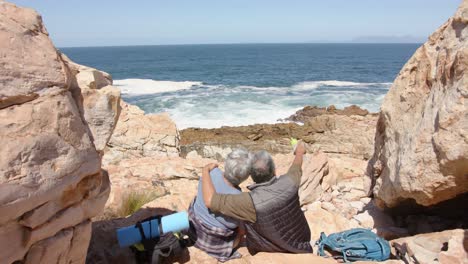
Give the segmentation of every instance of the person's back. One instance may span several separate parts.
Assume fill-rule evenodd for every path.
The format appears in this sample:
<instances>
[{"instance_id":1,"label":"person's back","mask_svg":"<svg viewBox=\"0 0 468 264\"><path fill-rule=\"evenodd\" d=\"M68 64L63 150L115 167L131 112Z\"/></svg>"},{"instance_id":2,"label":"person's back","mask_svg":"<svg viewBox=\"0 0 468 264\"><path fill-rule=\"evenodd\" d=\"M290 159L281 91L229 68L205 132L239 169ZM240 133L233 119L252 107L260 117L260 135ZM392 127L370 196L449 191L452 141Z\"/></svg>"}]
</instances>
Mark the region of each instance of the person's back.
<instances>
[{"instance_id":1,"label":"person's back","mask_svg":"<svg viewBox=\"0 0 468 264\"><path fill-rule=\"evenodd\" d=\"M202 220L205 224L215 227L235 230L238 226L240 221L229 217L224 216L220 214L215 214L209 211L204 202L203 197L202 190L202 186L199 182L197 197L194 202L193 206L194 214ZM210 176L212 181L215 188L218 193L227 194L238 194L242 192L239 189L227 184L223 176L223 172L218 168L216 168L210 172Z\"/></svg>"},{"instance_id":2,"label":"person's back","mask_svg":"<svg viewBox=\"0 0 468 264\"><path fill-rule=\"evenodd\" d=\"M255 208L257 218L254 223L246 222L247 236L247 246L251 255L260 252L308 253L313 252L310 244L311 236L309 227L305 217L301 209L298 194L298 186L291 177L291 174L299 173L297 167L293 167L287 174L279 177L273 177L270 181L249 186L251 198Z\"/></svg>"},{"instance_id":3,"label":"person's back","mask_svg":"<svg viewBox=\"0 0 468 264\"><path fill-rule=\"evenodd\" d=\"M246 221L247 235L247 245L251 255L260 252L310 253L312 249L310 242L311 236L309 227L300 206L298 192L302 172L301 167L305 149L302 143L297 146L295 159L287 174L279 177L275 177L275 170L273 161L270 155L264 151L256 153L253 158L251 177L257 183L249 187L250 192L236 195L226 195L213 193L208 182L203 181L203 191L206 197L206 203L212 211L220 213Z\"/></svg>"},{"instance_id":4,"label":"person's back","mask_svg":"<svg viewBox=\"0 0 468 264\"><path fill-rule=\"evenodd\" d=\"M210 211L205 204L202 189L202 185L200 181L198 189L198 193L189 209L189 216L191 224L191 236L195 241L194 246L204 251L208 254L223 262L241 256L238 252L234 250L239 240L241 220L232 218L216 213ZM204 168L202 174L202 179L207 178L211 181L216 192L233 195L241 193L238 185L247 178L250 172L250 156L249 152L243 149L236 149L227 156L225 163L225 171L224 176L220 169L214 167L209 169Z\"/></svg>"}]
</instances>

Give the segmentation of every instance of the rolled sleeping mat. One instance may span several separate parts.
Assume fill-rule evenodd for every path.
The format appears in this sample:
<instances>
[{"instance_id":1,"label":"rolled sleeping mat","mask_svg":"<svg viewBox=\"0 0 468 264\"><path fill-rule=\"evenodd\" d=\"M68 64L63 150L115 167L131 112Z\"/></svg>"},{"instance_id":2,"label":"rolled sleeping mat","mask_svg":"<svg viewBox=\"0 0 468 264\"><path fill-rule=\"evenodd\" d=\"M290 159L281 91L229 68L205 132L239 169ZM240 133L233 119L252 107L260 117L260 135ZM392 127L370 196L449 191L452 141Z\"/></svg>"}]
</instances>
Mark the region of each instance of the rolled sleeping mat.
<instances>
[{"instance_id":1,"label":"rolled sleeping mat","mask_svg":"<svg viewBox=\"0 0 468 264\"><path fill-rule=\"evenodd\" d=\"M146 221L140 223L144 234L147 239L159 237L162 234L170 232L176 232L184 230L189 228L188 214L184 211L165 216L160 218L161 222L159 222L159 218L156 218ZM127 247L141 242L143 238L137 224L134 225L117 229L117 236L118 242L120 247Z\"/></svg>"},{"instance_id":2,"label":"rolled sleeping mat","mask_svg":"<svg viewBox=\"0 0 468 264\"><path fill-rule=\"evenodd\" d=\"M189 220L188 213L184 211L165 216L161 218L161 223L162 233L177 232L184 230L189 228Z\"/></svg>"}]
</instances>

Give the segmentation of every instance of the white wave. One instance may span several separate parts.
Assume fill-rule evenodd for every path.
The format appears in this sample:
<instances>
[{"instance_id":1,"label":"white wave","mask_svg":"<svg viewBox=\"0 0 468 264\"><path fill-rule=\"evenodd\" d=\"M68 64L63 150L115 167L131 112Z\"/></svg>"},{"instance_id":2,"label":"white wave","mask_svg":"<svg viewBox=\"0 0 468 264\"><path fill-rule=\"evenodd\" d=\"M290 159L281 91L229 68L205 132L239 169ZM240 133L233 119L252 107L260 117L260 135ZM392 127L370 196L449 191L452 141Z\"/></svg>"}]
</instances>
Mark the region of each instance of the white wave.
<instances>
[{"instance_id":1,"label":"white wave","mask_svg":"<svg viewBox=\"0 0 468 264\"><path fill-rule=\"evenodd\" d=\"M188 93L168 93L146 98L134 97L135 103L148 113L168 112L177 125L181 129L189 127L214 128L224 126L237 126L261 123L277 123L279 119L283 119L293 114L307 105L313 105L323 107L331 105L341 108L354 104L358 105L372 112L378 112L386 90L392 83L364 83L330 80L328 81L316 81L304 82L289 86L262 87L243 85L233 87L228 85L209 85L198 82L165 82L171 85L178 84L184 89L189 89L193 86L200 86ZM315 92L316 87L322 90ZM152 82L164 83L159 80ZM331 89L334 85L338 88Z\"/></svg>"},{"instance_id":2,"label":"white wave","mask_svg":"<svg viewBox=\"0 0 468 264\"><path fill-rule=\"evenodd\" d=\"M326 87L326 86L337 87L361 88L370 86L373 88L389 88L392 83L372 83L344 81L332 80L326 80L322 81L310 81L300 82L295 84L291 86L273 86L263 87L246 85L242 85L233 87L229 87L225 85L203 85L203 86L212 90L219 90L223 89L232 90L241 90L264 91L278 91L299 90L303 91Z\"/></svg>"},{"instance_id":3,"label":"white wave","mask_svg":"<svg viewBox=\"0 0 468 264\"><path fill-rule=\"evenodd\" d=\"M233 102L219 101L216 106L203 104L182 103L176 108L168 110L169 113L179 129L191 127L208 128L218 128L224 126L239 126L257 124L270 124L279 123L278 120L289 116L301 108L294 107L287 107L275 104L265 104L258 102L249 101L237 102Z\"/></svg>"},{"instance_id":4,"label":"white wave","mask_svg":"<svg viewBox=\"0 0 468 264\"><path fill-rule=\"evenodd\" d=\"M307 81L298 83L293 85L292 88L295 89L305 90L314 89L325 86L342 87L363 87L373 85L382 85L386 87L392 84L390 83L365 83L346 81L330 80L327 80L323 81Z\"/></svg>"},{"instance_id":5,"label":"white wave","mask_svg":"<svg viewBox=\"0 0 468 264\"><path fill-rule=\"evenodd\" d=\"M185 90L189 89L194 86L202 85L202 82L184 81L179 82L175 81L158 81L150 79L124 79L122 80L114 80L113 84L121 89L121 93L127 95L135 95L154 94L167 92L171 92L181 90Z\"/></svg>"}]
</instances>

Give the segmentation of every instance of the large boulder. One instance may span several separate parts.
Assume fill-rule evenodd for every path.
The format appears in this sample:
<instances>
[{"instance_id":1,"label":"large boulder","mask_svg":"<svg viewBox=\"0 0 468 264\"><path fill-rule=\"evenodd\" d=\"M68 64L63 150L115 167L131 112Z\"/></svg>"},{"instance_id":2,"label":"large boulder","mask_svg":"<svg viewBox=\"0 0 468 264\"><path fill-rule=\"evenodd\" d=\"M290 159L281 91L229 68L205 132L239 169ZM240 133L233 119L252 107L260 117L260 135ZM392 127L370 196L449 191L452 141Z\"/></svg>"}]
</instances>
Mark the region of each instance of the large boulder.
<instances>
[{"instance_id":1,"label":"large boulder","mask_svg":"<svg viewBox=\"0 0 468 264\"><path fill-rule=\"evenodd\" d=\"M468 1L464 0L455 15L430 36L427 42L419 48L402 69L384 100L377 127L374 156L369 163L369 174L375 180L374 195L383 201L387 207L396 207L404 201L426 206L433 205L452 198L468 191L468 113L465 101L468 94Z\"/></svg>"},{"instance_id":2,"label":"large boulder","mask_svg":"<svg viewBox=\"0 0 468 264\"><path fill-rule=\"evenodd\" d=\"M0 32L0 57L1 61L0 74L0 109L13 105L30 101L38 97L46 88L53 87L66 88L67 84L62 61L56 51L41 20L41 16L31 9L23 9L7 3L0 1Z\"/></svg>"},{"instance_id":3,"label":"large boulder","mask_svg":"<svg viewBox=\"0 0 468 264\"><path fill-rule=\"evenodd\" d=\"M330 190L331 186L336 184L338 176L333 164L328 158L327 155L321 152L314 153L305 155L303 160L301 181L299 189L300 205L307 205L319 199L325 191ZM283 154L277 154L273 156L275 164L277 175L282 175L286 174L294 159L294 155L290 154L289 155Z\"/></svg>"},{"instance_id":4,"label":"large boulder","mask_svg":"<svg viewBox=\"0 0 468 264\"><path fill-rule=\"evenodd\" d=\"M119 117L121 109L120 104L121 100L119 88L112 86L112 80L110 74L89 67L77 64L72 61L62 53L61 56L70 72L68 73L73 77L70 89L74 97L78 104L79 109L87 123L91 133L93 142L96 148L102 155L107 143L110 139Z\"/></svg>"},{"instance_id":5,"label":"large boulder","mask_svg":"<svg viewBox=\"0 0 468 264\"><path fill-rule=\"evenodd\" d=\"M396 239L391 241L392 244L397 244L401 248L403 252L408 249L413 253L415 258L421 263L425 263L457 264L463 264L468 262L468 255L467 251L468 245L468 230L458 229L448 230L440 232L422 234L414 236Z\"/></svg>"},{"instance_id":6,"label":"large boulder","mask_svg":"<svg viewBox=\"0 0 468 264\"><path fill-rule=\"evenodd\" d=\"M2 140L0 151L0 245L0 258L2 263L11 263L17 261L24 263L84 263L91 234L91 218L99 214L103 209L110 192L110 183L106 173L101 170L101 158L93 142L94 137L80 108L82 104L80 91L74 88L77 81L67 63L53 45L42 22L41 16L31 9L19 8L12 4L0 0L0 72L0 136Z\"/></svg>"},{"instance_id":7,"label":"large boulder","mask_svg":"<svg viewBox=\"0 0 468 264\"><path fill-rule=\"evenodd\" d=\"M159 114L146 114L137 106L131 105L121 101L121 105L122 111L115 129L105 151L104 160L104 164L115 164L125 159L149 157L179 157L179 133L176 126L167 113Z\"/></svg>"}]
</instances>

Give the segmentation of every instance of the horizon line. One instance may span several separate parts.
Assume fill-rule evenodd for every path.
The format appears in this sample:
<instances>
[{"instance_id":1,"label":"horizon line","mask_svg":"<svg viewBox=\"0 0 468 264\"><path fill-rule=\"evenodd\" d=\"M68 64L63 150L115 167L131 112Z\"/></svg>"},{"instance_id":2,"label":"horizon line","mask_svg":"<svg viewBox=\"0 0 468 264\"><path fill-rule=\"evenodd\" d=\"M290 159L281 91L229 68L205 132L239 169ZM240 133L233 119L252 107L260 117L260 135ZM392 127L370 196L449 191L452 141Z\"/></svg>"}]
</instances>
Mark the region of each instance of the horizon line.
<instances>
[{"instance_id":1,"label":"horizon line","mask_svg":"<svg viewBox=\"0 0 468 264\"><path fill-rule=\"evenodd\" d=\"M243 42L239 43L193 43L171 44L140 44L118 45L107 45L85 46L57 46L58 49L65 48L93 48L128 47L161 46L180 46L211 45L257 45L261 44L266 45L291 44L357 44L355 45L364 44L374 44L378 45L393 44L419 44L421 45L425 42Z\"/></svg>"}]
</instances>

